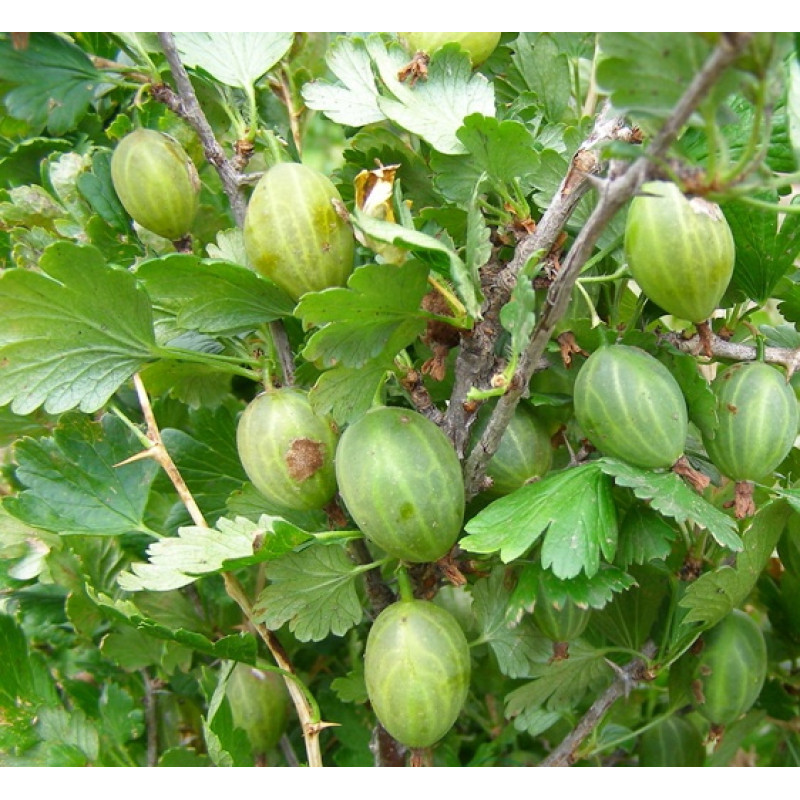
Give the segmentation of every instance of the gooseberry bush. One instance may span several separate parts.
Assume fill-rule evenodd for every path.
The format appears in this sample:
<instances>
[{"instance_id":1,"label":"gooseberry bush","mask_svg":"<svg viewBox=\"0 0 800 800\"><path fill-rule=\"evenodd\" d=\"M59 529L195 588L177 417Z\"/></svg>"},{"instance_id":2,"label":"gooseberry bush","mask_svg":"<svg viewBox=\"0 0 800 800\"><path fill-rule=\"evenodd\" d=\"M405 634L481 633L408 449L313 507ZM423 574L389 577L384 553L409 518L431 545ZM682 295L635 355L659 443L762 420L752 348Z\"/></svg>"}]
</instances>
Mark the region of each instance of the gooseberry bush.
<instances>
[{"instance_id":1,"label":"gooseberry bush","mask_svg":"<svg viewBox=\"0 0 800 800\"><path fill-rule=\"evenodd\" d=\"M0 33L0 761L3 765L182 766L797 766L800 759L800 474L797 394L800 225L800 64L792 34L307 33Z\"/></svg>"}]
</instances>

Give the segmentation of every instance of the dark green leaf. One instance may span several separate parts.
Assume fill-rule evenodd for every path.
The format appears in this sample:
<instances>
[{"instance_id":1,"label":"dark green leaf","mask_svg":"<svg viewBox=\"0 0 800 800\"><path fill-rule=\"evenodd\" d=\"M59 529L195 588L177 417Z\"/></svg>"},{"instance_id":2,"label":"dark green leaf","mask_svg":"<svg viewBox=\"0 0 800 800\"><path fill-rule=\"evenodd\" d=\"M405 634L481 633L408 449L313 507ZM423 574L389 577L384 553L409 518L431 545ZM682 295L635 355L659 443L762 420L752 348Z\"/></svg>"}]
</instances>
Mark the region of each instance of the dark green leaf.
<instances>
[{"instance_id":1,"label":"dark green leaf","mask_svg":"<svg viewBox=\"0 0 800 800\"><path fill-rule=\"evenodd\" d=\"M493 502L465 525L468 535L460 541L460 546L469 552L486 553L500 552L501 559L507 563L524 554L546 533L542 550L542 564L561 578L572 578L582 571L592 577L599 569L601 552L607 560L613 559L616 546L617 532L616 512L609 482L596 462L552 474Z\"/></svg>"},{"instance_id":2,"label":"dark green leaf","mask_svg":"<svg viewBox=\"0 0 800 800\"><path fill-rule=\"evenodd\" d=\"M51 134L58 136L74 129L90 106L105 88L103 74L95 69L87 55L63 36L53 33L32 33L26 49L14 50L9 38L0 39L0 79L13 85L4 98L6 107L11 116L26 120L36 130L46 124Z\"/></svg>"},{"instance_id":3,"label":"dark green leaf","mask_svg":"<svg viewBox=\"0 0 800 800\"><path fill-rule=\"evenodd\" d=\"M632 564L644 564L650 561L666 559L671 552L672 544L677 536L677 531L665 518L647 506L636 503L627 513L622 523L619 534L619 544L616 563L625 568Z\"/></svg>"},{"instance_id":4,"label":"dark green leaf","mask_svg":"<svg viewBox=\"0 0 800 800\"><path fill-rule=\"evenodd\" d=\"M158 468L152 460L141 460L122 466L115 466L141 450L141 444L121 421L112 415L105 415L98 424L83 416L69 416L54 430L52 438L22 439L16 447L17 477L24 488L18 495L7 498L4 505L11 514L30 525L63 534L87 534L111 536L137 530L149 531L143 520L151 484Z\"/></svg>"},{"instance_id":5,"label":"dark green leaf","mask_svg":"<svg viewBox=\"0 0 800 800\"><path fill-rule=\"evenodd\" d=\"M750 299L763 303L771 297L777 283L793 266L794 261L800 250L800 214L788 214L778 228L778 212L756 207L744 201L734 201L723 204L723 210L733 233L736 249L736 262L731 286L740 290ZM777 205L779 198L776 192L768 193L761 192L753 197ZM797 206L796 198L791 204Z\"/></svg>"},{"instance_id":6,"label":"dark green leaf","mask_svg":"<svg viewBox=\"0 0 800 800\"><path fill-rule=\"evenodd\" d=\"M543 710L558 712L576 708L588 690L596 690L609 682L613 673L602 651L597 651L579 639L570 645L570 655L568 659L542 661L530 672L533 680L512 691L506 698L506 716L510 718L521 717L514 724L523 730L528 724L524 721L529 714Z\"/></svg>"},{"instance_id":7,"label":"dark green leaf","mask_svg":"<svg viewBox=\"0 0 800 800\"><path fill-rule=\"evenodd\" d=\"M418 258L423 259L434 269L452 281L460 298L466 307L467 313L474 317L479 316L482 297L479 286L470 271L454 250L446 244L433 236L389 222L371 217L356 210L352 217L354 224L370 239L396 246L416 254Z\"/></svg>"},{"instance_id":8,"label":"dark green leaf","mask_svg":"<svg viewBox=\"0 0 800 800\"><path fill-rule=\"evenodd\" d=\"M304 295L297 306L295 313L306 326L323 326L311 336L303 352L304 356L311 361L319 360L327 366L340 364L346 367L358 368L381 355L391 358L411 342L425 329L427 313L421 310L420 303L427 290L428 267L414 260L401 266L369 264L356 269L349 279L347 288L334 288Z\"/></svg>"},{"instance_id":9,"label":"dark green leaf","mask_svg":"<svg viewBox=\"0 0 800 800\"><path fill-rule=\"evenodd\" d=\"M700 623L703 629L709 629L746 600L773 551L784 528L790 512L786 502L778 500L770 503L758 511L744 535L744 549L737 555L735 567L725 565L705 574L689 585L679 604L689 610L684 619L681 634L687 635L687 628L697 633L698 629L692 623Z\"/></svg>"},{"instance_id":10,"label":"dark green leaf","mask_svg":"<svg viewBox=\"0 0 800 800\"><path fill-rule=\"evenodd\" d=\"M264 623L274 631L288 622L290 630L300 642L319 641L332 634L340 637L361 620L363 611L356 589L356 579L360 572L349 558L344 548L336 545L313 545L299 552L288 554L267 564L267 576L270 582L258 597L254 610L254 621Z\"/></svg>"},{"instance_id":11,"label":"dark green leaf","mask_svg":"<svg viewBox=\"0 0 800 800\"><path fill-rule=\"evenodd\" d=\"M129 218L119 200L112 183L110 166L112 153L108 150L99 150L93 155L91 172L85 172L78 177L77 186L82 195L95 211L111 226L118 231L126 231L129 227Z\"/></svg>"},{"instance_id":12,"label":"dark green leaf","mask_svg":"<svg viewBox=\"0 0 800 800\"><path fill-rule=\"evenodd\" d=\"M7 270L0 278L0 318L4 319L0 333L0 406L11 402L14 413L26 414L43 405L48 413L58 413L77 407L90 414L102 407L121 384L156 354L150 302L129 273L108 267L97 249L60 242L48 247L40 261L41 273L20 269Z\"/></svg>"},{"instance_id":13,"label":"dark green leaf","mask_svg":"<svg viewBox=\"0 0 800 800\"><path fill-rule=\"evenodd\" d=\"M93 600L114 618L129 625L154 640L169 643L176 643L195 651L218 658L255 663L258 647L254 635L242 633L233 634L214 640L194 631L183 629L172 629L149 618L138 609L131 601L115 600L103 594L95 594L90 591Z\"/></svg>"},{"instance_id":14,"label":"dark green leaf","mask_svg":"<svg viewBox=\"0 0 800 800\"><path fill-rule=\"evenodd\" d=\"M631 488L640 499L649 501L652 508L662 514L681 522L688 520L706 529L721 546L736 551L742 549L742 542L736 531L736 524L733 519L714 507L695 492L674 472L659 473L640 469L620 461L604 457L597 462L602 470L612 477L618 485Z\"/></svg>"},{"instance_id":15,"label":"dark green leaf","mask_svg":"<svg viewBox=\"0 0 800 800\"><path fill-rule=\"evenodd\" d=\"M601 55L597 65L596 78L600 90L609 95L612 103L617 111L633 111L663 119L669 114L703 64L712 48L700 35L681 33L600 33L599 48Z\"/></svg>"},{"instance_id":16,"label":"dark green leaf","mask_svg":"<svg viewBox=\"0 0 800 800\"><path fill-rule=\"evenodd\" d=\"M598 572L589 578L584 572L567 580L562 580L548 570L543 569L540 564L527 564L522 569L508 603L507 614L509 620L520 620L523 614L533 612L541 583L547 596L554 606L563 607L569 600L581 608L601 609L610 602L616 593L623 592L636 584L631 576L614 566L603 564Z\"/></svg>"},{"instance_id":17,"label":"dark green leaf","mask_svg":"<svg viewBox=\"0 0 800 800\"><path fill-rule=\"evenodd\" d=\"M474 114L466 118L457 135L468 151L468 155L448 156L434 153L430 165L436 174L436 184L448 200L464 205L468 204L478 182L482 175L489 186L509 192L517 182L524 193L528 193L533 187L530 178L538 172L540 159L532 133L521 123L514 120L497 121L494 117Z\"/></svg>"}]
</instances>

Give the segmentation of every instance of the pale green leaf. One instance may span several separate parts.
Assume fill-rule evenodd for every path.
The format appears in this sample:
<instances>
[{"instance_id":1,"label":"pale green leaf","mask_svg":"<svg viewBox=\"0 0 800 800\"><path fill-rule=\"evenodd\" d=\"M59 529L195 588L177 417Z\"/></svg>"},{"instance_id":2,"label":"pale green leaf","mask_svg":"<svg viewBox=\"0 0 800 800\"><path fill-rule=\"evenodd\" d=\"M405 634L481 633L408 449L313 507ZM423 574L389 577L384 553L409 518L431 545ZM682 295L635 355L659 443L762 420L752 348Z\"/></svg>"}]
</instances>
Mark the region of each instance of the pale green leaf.
<instances>
[{"instance_id":1,"label":"pale green leaf","mask_svg":"<svg viewBox=\"0 0 800 800\"><path fill-rule=\"evenodd\" d=\"M184 64L189 67L200 67L220 81L230 86L247 89L276 64L287 53L293 42L293 33L256 32L179 32L175 34L176 44Z\"/></svg>"},{"instance_id":2,"label":"pale green leaf","mask_svg":"<svg viewBox=\"0 0 800 800\"><path fill-rule=\"evenodd\" d=\"M324 80L318 80L305 84L302 91L304 101L309 108L322 112L335 123L353 127L360 127L384 120L385 115L378 106L378 90L373 72L371 60L363 40L358 38L339 37L329 48L326 58L329 69L338 80L338 85ZM398 54L398 69L402 64L403 57Z\"/></svg>"},{"instance_id":3,"label":"pale green leaf","mask_svg":"<svg viewBox=\"0 0 800 800\"><path fill-rule=\"evenodd\" d=\"M319 641L332 634L340 637L361 620L363 611L356 589L356 579L360 573L341 546L311 546L299 552L288 554L268 564L266 570L270 583L258 597L254 610L254 621L264 623L274 631L288 622L289 629L300 642Z\"/></svg>"},{"instance_id":4,"label":"pale green leaf","mask_svg":"<svg viewBox=\"0 0 800 800\"><path fill-rule=\"evenodd\" d=\"M387 93L378 98L377 105L387 117L401 127L421 137L435 149L444 154L459 154L467 151L457 134L466 117L477 112L489 117L495 115L493 86L480 72L473 72L468 55L457 45L446 45L435 52L431 58L426 79L414 83L401 81L397 76L402 63L395 52L388 51L381 41L371 40L369 49Z\"/></svg>"},{"instance_id":5,"label":"pale green leaf","mask_svg":"<svg viewBox=\"0 0 800 800\"><path fill-rule=\"evenodd\" d=\"M231 520L223 517L218 520L214 529L197 526L180 527L178 536L158 540L148 547L148 562L133 562L129 572L120 573L118 581L123 590L135 592L144 590L163 591L180 588L193 582L199 577L278 557L309 538L308 534L279 518L263 515L256 524L242 517Z\"/></svg>"},{"instance_id":6,"label":"pale green leaf","mask_svg":"<svg viewBox=\"0 0 800 800\"><path fill-rule=\"evenodd\" d=\"M98 250L58 241L47 248L39 263L42 273L19 269L7 270L0 278L0 365L0 406L11 402L14 413L27 414L42 405L50 413L60 413L76 407L88 413L98 410L132 374L155 356L155 344L150 301L129 273L106 265Z\"/></svg>"}]
</instances>

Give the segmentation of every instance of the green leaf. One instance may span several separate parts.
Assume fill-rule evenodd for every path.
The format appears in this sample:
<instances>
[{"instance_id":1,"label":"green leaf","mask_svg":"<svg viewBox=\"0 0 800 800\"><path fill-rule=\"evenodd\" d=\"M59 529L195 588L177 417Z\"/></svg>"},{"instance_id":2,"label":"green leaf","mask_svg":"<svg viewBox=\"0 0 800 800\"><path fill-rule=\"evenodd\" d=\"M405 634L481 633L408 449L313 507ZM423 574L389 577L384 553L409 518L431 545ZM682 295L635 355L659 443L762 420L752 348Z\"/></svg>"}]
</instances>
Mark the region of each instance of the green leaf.
<instances>
[{"instance_id":1,"label":"green leaf","mask_svg":"<svg viewBox=\"0 0 800 800\"><path fill-rule=\"evenodd\" d=\"M495 109L493 85L480 72L473 72L468 54L455 44L446 45L435 52L430 59L427 78L414 84L401 82L398 77L398 70L403 66L396 53L389 53L381 43L371 40L370 52L375 63L380 77L390 96L384 95L377 99L378 108L391 120L406 130L419 136L440 152L446 154L465 153L465 148L457 134L467 116L474 113L494 117Z\"/></svg>"},{"instance_id":2,"label":"green leaf","mask_svg":"<svg viewBox=\"0 0 800 800\"><path fill-rule=\"evenodd\" d=\"M294 302L272 282L260 277L246 267L224 262L203 260L191 255L177 254L146 262L139 266L136 274L159 311L174 316L177 328L220 336L226 336L249 332L265 323L292 314Z\"/></svg>"},{"instance_id":3,"label":"green leaf","mask_svg":"<svg viewBox=\"0 0 800 800\"><path fill-rule=\"evenodd\" d=\"M506 610L507 618L511 621L522 619L523 615L534 610L540 583L551 603L561 608L569 600L581 608L601 609L609 603L616 593L624 592L636 584L634 578L616 567L606 564L601 565L599 571L590 577L581 573L567 580L561 579L538 564L525 564L518 577L517 582L510 596Z\"/></svg>"},{"instance_id":4,"label":"green leaf","mask_svg":"<svg viewBox=\"0 0 800 800\"><path fill-rule=\"evenodd\" d=\"M678 535L676 529L664 517L646 505L636 504L629 509L622 523L619 534L619 544L616 562L624 568L632 564L644 564L653 560L665 560L669 555L674 541Z\"/></svg>"},{"instance_id":5,"label":"green leaf","mask_svg":"<svg viewBox=\"0 0 800 800\"><path fill-rule=\"evenodd\" d=\"M776 546L790 513L786 501L776 500L761 508L754 517L743 538L744 544L742 551L737 556L735 566L724 565L701 576L688 586L679 604L688 610L678 634L687 635L687 627L695 636L700 630L693 623L700 623L702 630L712 627L735 608L739 607L748 597Z\"/></svg>"},{"instance_id":6,"label":"green leaf","mask_svg":"<svg viewBox=\"0 0 800 800\"><path fill-rule=\"evenodd\" d=\"M655 623L661 619L663 614L663 603L670 591L670 574L666 567L661 565L632 568L631 580L637 582L629 590L614 597L613 601L593 615L591 622L592 630L599 632L612 643L630 650L640 650L647 640Z\"/></svg>"},{"instance_id":7,"label":"green leaf","mask_svg":"<svg viewBox=\"0 0 800 800\"><path fill-rule=\"evenodd\" d=\"M448 156L437 153L432 153L431 166L436 173L436 185L448 200L465 205L469 202L476 185L481 178L493 188L507 192L518 182L522 191L527 194L534 188L530 178L539 171L540 159L533 135L527 127L518 121L509 119L500 121L491 116L472 114L464 119L463 125L457 132L458 137L468 151L468 155Z\"/></svg>"},{"instance_id":8,"label":"green leaf","mask_svg":"<svg viewBox=\"0 0 800 800\"><path fill-rule=\"evenodd\" d=\"M141 444L123 423L113 415L105 415L98 424L83 416L70 415L54 430L51 438L25 438L18 443L15 450L17 464L16 477L24 488L19 494L5 499L4 507L14 516L30 525L63 534L85 534L112 536L138 530L149 533L144 518L151 484L159 467L152 460L141 460L122 466L114 466L141 450Z\"/></svg>"},{"instance_id":9,"label":"green leaf","mask_svg":"<svg viewBox=\"0 0 800 800\"><path fill-rule=\"evenodd\" d=\"M183 62L187 67L200 67L220 81L230 86L247 89L283 58L293 43L293 33L247 32L196 32L192 33L180 32L175 34L176 43Z\"/></svg>"},{"instance_id":10,"label":"green leaf","mask_svg":"<svg viewBox=\"0 0 800 800\"><path fill-rule=\"evenodd\" d=\"M299 552L288 554L268 564L266 570L270 583L260 594L254 608L254 620L276 630L288 622L290 630L300 642L320 641L330 634L341 636L361 620L363 612L356 588L355 581L362 570L355 567L343 547L334 545L316 545Z\"/></svg>"},{"instance_id":11,"label":"green leaf","mask_svg":"<svg viewBox=\"0 0 800 800\"><path fill-rule=\"evenodd\" d=\"M511 336L508 358L510 364L516 365L520 357L527 347L535 326L537 301L536 293L533 287L533 278L539 269L540 251L532 256L518 273L516 285L512 291L510 299L500 310L500 321L504 329L509 332Z\"/></svg>"},{"instance_id":12,"label":"green leaf","mask_svg":"<svg viewBox=\"0 0 800 800\"><path fill-rule=\"evenodd\" d=\"M165 360L150 365L141 370L140 376L151 397L166 396L174 397L193 409L204 407L213 408L218 406L230 396L232 377L228 369L202 364Z\"/></svg>"},{"instance_id":13,"label":"green leaf","mask_svg":"<svg viewBox=\"0 0 800 800\"><path fill-rule=\"evenodd\" d=\"M796 58L790 61L788 67L788 100L787 104L788 116L788 128L792 147L795 156L795 160L800 163L800 64Z\"/></svg>"},{"instance_id":14,"label":"green leaf","mask_svg":"<svg viewBox=\"0 0 800 800\"><path fill-rule=\"evenodd\" d=\"M15 50L8 38L0 39L0 79L13 86L5 95L4 102L10 116L26 120L35 130L47 126L50 133L56 136L74 130L90 106L107 87L102 73L95 69L87 55L63 36L52 33L32 33L25 49Z\"/></svg>"},{"instance_id":15,"label":"green leaf","mask_svg":"<svg viewBox=\"0 0 800 800\"><path fill-rule=\"evenodd\" d=\"M133 603L126 600L115 600L106 595L95 593L89 589L90 597L113 618L130 626L153 640L180 645L215 658L236 660L254 664L257 656L258 648L257 642L253 634L239 633L229 635L213 640L198 632L184 629L173 629L150 618Z\"/></svg>"},{"instance_id":16,"label":"green leaf","mask_svg":"<svg viewBox=\"0 0 800 800\"><path fill-rule=\"evenodd\" d=\"M527 88L535 93L546 119L555 122L561 121L569 107L572 91L572 79L569 59L551 34L543 33L523 33L512 44L513 52L512 61L518 70Z\"/></svg>"},{"instance_id":17,"label":"green leaf","mask_svg":"<svg viewBox=\"0 0 800 800\"><path fill-rule=\"evenodd\" d=\"M77 184L78 190L95 211L111 226L118 231L127 231L129 226L129 219L113 187L110 164L112 155L111 150L97 150L92 159L92 167L90 172L85 172L78 177Z\"/></svg>"},{"instance_id":18,"label":"green leaf","mask_svg":"<svg viewBox=\"0 0 800 800\"><path fill-rule=\"evenodd\" d=\"M231 520L224 517L218 520L214 529L197 526L181 527L176 538L164 538L148 546L148 562L134 562L129 571L121 573L117 581L123 590L133 592L145 590L167 591L188 585L200 577L258 563L279 557L310 538L309 534L281 519L263 515L256 524L242 517Z\"/></svg>"},{"instance_id":19,"label":"green leaf","mask_svg":"<svg viewBox=\"0 0 800 800\"><path fill-rule=\"evenodd\" d=\"M107 266L95 248L59 242L48 247L40 261L41 273L18 269L7 270L0 278L0 318L4 319L0 333L0 406L11 402L14 413L27 414L42 405L50 413L60 413L76 407L88 413L101 409L123 382L156 355L150 302L130 274Z\"/></svg>"},{"instance_id":20,"label":"green leaf","mask_svg":"<svg viewBox=\"0 0 800 800\"><path fill-rule=\"evenodd\" d=\"M453 283L469 315L479 317L482 298L479 286L471 272L454 250L438 239L430 235L389 222L371 217L356 209L351 217L354 224L370 239L400 247L413 253L430 264L433 269L449 278Z\"/></svg>"},{"instance_id":21,"label":"green leaf","mask_svg":"<svg viewBox=\"0 0 800 800\"><path fill-rule=\"evenodd\" d=\"M188 428L191 433L174 428L162 428L162 439L207 521L211 524L226 513L226 505L231 493L240 489L247 479L236 449L236 417L232 410L223 405L215 409L202 407L191 413ZM182 524L190 524L190 518L182 503L178 502L167 522L168 528L173 529ZM171 492L172 488L167 476L159 476L156 486L164 492Z\"/></svg>"},{"instance_id":22,"label":"green leaf","mask_svg":"<svg viewBox=\"0 0 800 800\"><path fill-rule=\"evenodd\" d=\"M495 655L501 672L511 678L528 677L532 663L546 659L552 654L551 642L540 635L531 617L509 622L507 611L511 593L505 583L505 570L501 567L493 570L490 576L476 582L472 590L473 608L479 627L479 641L488 643Z\"/></svg>"},{"instance_id":23,"label":"green leaf","mask_svg":"<svg viewBox=\"0 0 800 800\"><path fill-rule=\"evenodd\" d=\"M425 328L428 315L419 305L427 289L428 267L418 262L410 262L400 266L368 264L355 270L348 280L347 288L332 288L304 295L294 312L306 326L323 326L310 337L302 354L310 361L320 361L327 366L338 364L348 367L358 368L381 355L391 358L416 338Z\"/></svg>"},{"instance_id":24,"label":"green leaf","mask_svg":"<svg viewBox=\"0 0 800 800\"><path fill-rule=\"evenodd\" d=\"M690 521L708 530L718 544L731 550L737 551L742 549L742 542L736 531L736 524L734 520L715 507L694 491L674 472L659 473L639 469L623 462L604 457L597 462L602 470L612 477L618 485L631 488L639 499L647 500L654 510L679 522Z\"/></svg>"},{"instance_id":25,"label":"green leaf","mask_svg":"<svg viewBox=\"0 0 800 800\"><path fill-rule=\"evenodd\" d=\"M378 359L366 363L360 367L336 367L323 373L309 392L309 398L315 410L321 414L330 414L338 425L344 425L354 421L363 415L372 405L377 392L388 371L393 367L392 362Z\"/></svg>"},{"instance_id":26,"label":"green leaf","mask_svg":"<svg viewBox=\"0 0 800 800\"><path fill-rule=\"evenodd\" d=\"M302 90L303 98L308 107L323 113L333 122L352 127L360 127L384 120L386 115L378 106L378 90L373 72L371 60L364 41L358 38L339 37L329 48L326 59L330 71L340 82L340 86L324 80L318 80L305 84ZM397 49L398 69L402 64L403 57Z\"/></svg>"},{"instance_id":27,"label":"green leaf","mask_svg":"<svg viewBox=\"0 0 800 800\"><path fill-rule=\"evenodd\" d=\"M99 736L95 723L91 720L79 709L65 710L67 709L42 708L39 713L38 731L47 753L48 766L87 766L96 761L99 755Z\"/></svg>"},{"instance_id":28,"label":"green leaf","mask_svg":"<svg viewBox=\"0 0 800 800\"><path fill-rule=\"evenodd\" d=\"M731 285L743 292L749 298L763 304L771 297L776 286L782 277L791 269L800 250L800 214L787 214L779 228L778 212L756 207L744 201L734 201L723 204L722 208L733 233L736 250L736 262ZM760 192L752 197L778 205L779 199L777 192ZM800 201L794 197L791 204L796 207Z\"/></svg>"},{"instance_id":29,"label":"green leaf","mask_svg":"<svg viewBox=\"0 0 800 800\"><path fill-rule=\"evenodd\" d=\"M596 77L598 86L603 93L609 95L613 106L619 112L636 112L660 118L666 117L672 110L710 53L711 46L698 34L658 33L599 33L599 49L601 56L597 64Z\"/></svg>"},{"instance_id":30,"label":"green leaf","mask_svg":"<svg viewBox=\"0 0 800 800\"><path fill-rule=\"evenodd\" d=\"M561 578L572 578L582 571L591 577L599 570L601 553L608 560L613 559L616 546L617 530L616 512L609 482L596 462L554 473L537 482L528 485L492 503L480 512L465 526L469 535L460 540L460 546L468 552L487 553L500 552L501 559L507 564L525 553L544 535L541 563Z\"/></svg>"},{"instance_id":31,"label":"green leaf","mask_svg":"<svg viewBox=\"0 0 800 800\"><path fill-rule=\"evenodd\" d=\"M596 690L609 683L613 673L602 651L595 650L580 639L570 644L569 659L543 660L532 669L530 676L535 679L511 692L506 699L506 714L508 718L521 717L514 723L519 729L527 727L525 720L530 714L543 710L559 712L575 708L587 692Z\"/></svg>"}]
</instances>

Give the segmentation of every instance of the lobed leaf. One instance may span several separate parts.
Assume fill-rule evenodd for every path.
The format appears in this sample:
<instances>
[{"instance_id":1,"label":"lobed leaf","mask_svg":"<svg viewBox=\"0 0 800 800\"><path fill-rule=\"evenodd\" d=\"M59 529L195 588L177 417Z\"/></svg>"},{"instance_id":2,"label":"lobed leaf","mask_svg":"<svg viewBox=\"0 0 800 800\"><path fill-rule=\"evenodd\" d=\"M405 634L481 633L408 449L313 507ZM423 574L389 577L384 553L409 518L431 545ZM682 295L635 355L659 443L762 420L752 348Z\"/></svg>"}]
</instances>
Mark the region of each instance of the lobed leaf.
<instances>
[{"instance_id":1,"label":"lobed leaf","mask_svg":"<svg viewBox=\"0 0 800 800\"><path fill-rule=\"evenodd\" d=\"M288 623L289 629L300 642L320 641L329 635L342 636L362 619L363 611L358 595L355 581L360 572L349 558L344 548L336 545L309 547L299 552L289 553L268 565L266 571L270 583L260 594L254 608L254 620L265 624L273 631Z\"/></svg>"},{"instance_id":2,"label":"lobed leaf","mask_svg":"<svg viewBox=\"0 0 800 800\"><path fill-rule=\"evenodd\" d=\"M544 536L541 556L542 564L560 578L569 579L584 571L590 578L599 570L601 553L608 560L613 559L616 546L617 530L616 510L611 493L610 483L597 463L592 463L546 476L543 480L524 486L511 494L493 502L465 525L468 535L460 541L460 546L468 552L491 553L499 551L501 559L507 564L525 553Z\"/></svg>"},{"instance_id":3,"label":"lobed leaf","mask_svg":"<svg viewBox=\"0 0 800 800\"><path fill-rule=\"evenodd\" d=\"M11 402L14 413L27 414L42 406L49 413L57 414L77 407L88 414L102 408L118 388L136 371L157 355L150 302L128 272L107 266L98 249L57 241L46 249L39 263L42 272L11 268L0 276L0 318L4 319L0 332L0 406Z\"/></svg>"},{"instance_id":4,"label":"lobed leaf","mask_svg":"<svg viewBox=\"0 0 800 800\"><path fill-rule=\"evenodd\" d=\"M141 450L141 443L117 417L107 414L97 423L83 416L73 415L63 418L51 437L24 438L17 443L14 454L17 465L16 476L23 488L18 494L5 499L4 507L13 516L32 526L62 534L82 534L113 536L133 531L150 532L144 520L151 486L158 470L156 463L148 459L116 466Z\"/></svg>"}]
</instances>

